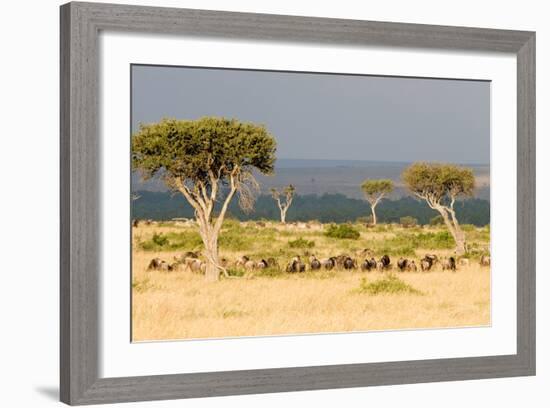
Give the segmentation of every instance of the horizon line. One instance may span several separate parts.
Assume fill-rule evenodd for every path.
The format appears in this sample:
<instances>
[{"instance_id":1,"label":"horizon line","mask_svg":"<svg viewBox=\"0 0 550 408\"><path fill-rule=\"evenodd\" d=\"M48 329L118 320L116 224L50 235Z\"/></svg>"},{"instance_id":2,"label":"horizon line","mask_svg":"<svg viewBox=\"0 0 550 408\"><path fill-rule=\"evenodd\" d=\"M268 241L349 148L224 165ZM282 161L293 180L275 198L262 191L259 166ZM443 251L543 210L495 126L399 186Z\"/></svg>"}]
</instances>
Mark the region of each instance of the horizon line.
<instances>
[{"instance_id":1,"label":"horizon line","mask_svg":"<svg viewBox=\"0 0 550 408\"><path fill-rule=\"evenodd\" d=\"M447 161L425 160L391 160L369 159L343 159L333 158L329 159L323 158L299 158L281 157L276 159L276 161L281 160L311 161L338 161L361 162L384 163L398 163L405 164L417 162L436 163L449 163L461 165L469 165L486 166L490 166L490 163L470 162L459 162Z\"/></svg>"}]
</instances>

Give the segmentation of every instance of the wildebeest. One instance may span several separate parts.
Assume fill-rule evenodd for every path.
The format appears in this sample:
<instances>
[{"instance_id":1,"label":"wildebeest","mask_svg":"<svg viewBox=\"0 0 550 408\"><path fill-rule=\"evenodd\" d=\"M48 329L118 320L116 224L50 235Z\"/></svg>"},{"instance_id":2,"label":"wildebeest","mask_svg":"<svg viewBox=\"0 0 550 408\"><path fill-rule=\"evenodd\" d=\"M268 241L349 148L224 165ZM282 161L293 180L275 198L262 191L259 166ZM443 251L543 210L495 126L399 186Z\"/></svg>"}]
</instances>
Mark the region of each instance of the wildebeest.
<instances>
[{"instance_id":1,"label":"wildebeest","mask_svg":"<svg viewBox=\"0 0 550 408\"><path fill-rule=\"evenodd\" d=\"M435 255L428 254L423 258L421 260L421 267L422 271L427 271L431 270L432 266L436 263L438 262L438 257Z\"/></svg>"},{"instance_id":2,"label":"wildebeest","mask_svg":"<svg viewBox=\"0 0 550 408\"><path fill-rule=\"evenodd\" d=\"M484 255L483 254L480 260L480 265L483 266L490 266L490 256Z\"/></svg>"},{"instance_id":3,"label":"wildebeest","mask_svg":"<svg viewBox=\"0 0 550 408\"><path fill-rule=\"evenodd\" d=\"M161 258L153 258L150 262L147 268L147 270L157 270L168 271L172 271L177 264L170 264L165 261L160 259Z\"/></svg>"},{"instance_id":4,"label":"wildebeest","mask_svg":"<svg viewBox=\"0 0 550 408\"><path fill-rule=\"evenodd\" d=\"M133 227L138 227L139 223L139 219L133 219L132 224Z\"/></svg>"},{"instance_id":5,"label":"wildebeest","mask_svg":"<svg viewBox=\"0 0 550 408\"><path fill-rule=\"evenodd\" d=\"M266 260L262 259L257 263L256 267L259 269L264 269L268 267L268 264Z\"/></svg>"},{"instance_id":6,"label":"wildebeest","mask_svg":"<svg viewBox=\"0 0 550 408\"><path fill-rule=\"evenodd\" d=\"M240 257L235 261L235 266L239 267L240 266L244 267L244 266L250 259L248 256L244 255Z\"/></svg>"},{"instance_id":7,"label":"wildebeest","mask_svg":"<svg viewBox=\"0 0 550 408\"><path fill-rule=\"evenodd\" d=\"M317 270L321 268L321 262L314 256L316 255L313 255L309 258L311 270Z\"/></svg>"},{"instance_id":8,"label":"wildebeest","mask_svg":"<svg viewBox=\"0 0 550 408\"><path fill-rule=\"evenodd\" d=\"M348 256L346 259L344 259L343 265L344 269L348 270L353 269L356 267L355 260Z\"/></svg>"},{"instance_id":9,"label":"wildebeest","mask_svg":"<svg viewBox=\"0 0 550 408\"><path fill-rule=\"evenodd\" d=\"M407 269L410 271L415 272L417 271L417 267L414 260L411 260L407 266Z\"/></svg>"},{"instance_id":10,"label":"wildebeest","mask_svg":"<svg viewBox=\"0 0 550 408\"><path fill-rule=\"evenodd\" d=\"M369 261L370 267L371 269L375 269L377 265L377 263L375 259L373 258L375 257L371 257Z\"/></svg>"},{"instance_id":11,"label":"wildebeest","mask_svg":"<svg viewBox=\"0 0 550 408\"><path fill-rule=\"evenodd\" d=\"M349 256L345 254L342 254L335 257L334 257L336 265L339 268L343 268L344 266L344 262Z\"/></svg>"},{"instance_id":12,"label":"wildebeest","mask_svg":"<svg viewBox=\"0 0 550 408\"><path fill-rule=\"evenodd\" d=\"M406 259L402 257L401 256L397 262L397 265L398 269L402 272L408 269L409 261Z\"/></svg>"},{"instance_id":13,"label":"wildebeest","mask_svg":"<svg viewBox=\"0 0 550 408\"><path fill-rule=\"evenodd\" d=\"M150 262L147 268L147 270L159 270L160 268L161 263L164 262L159 258L153 258Z\"/></svg>"},{"instance_id":14,"label":"wildebeest","mask_svg":"<svg viewBox=\"0 0 550 408\"><path fill-rule=\"evenodd\" d=\"M160 270L167 271L172 271L174 269L174 265L172 264L170 264L165 261L161 261Z\"/></svg>"},{"instance_id":15,"label":"wildebeest","mask_svg":"<svg viewBox=\"0 0 550 408\"><path fill-rule=\"evenodd\" d=\"M370 264L368 259L365 259L361 264L360 266L362 271L370 271Z\"/></svg>"},{"instance_id":16,"label":"wildebeest","mask_svg":"<svg viewBox=\"0 0 550 408\"><path fill-rule=\"evenodd\" d=\"M178 256L174 256L174 261L178 264L183 264L187 267L189 267L190 263L194 260L199 258L200 254L199 252L194 252L188 251L183 254Z\"/></svg>"},{"instance_id":17,"label":"wildebeest","mask_svg":"<svg viewBox=\"0 0 550 408\"><path fill-rule=\"evenodd\" d=\"M455 258L451 256L452 257L446 258L444 259L441 264L442 264L442 269L445 270L449 270L456 271L456 263Z\"/></svg>"},{"instance_id":18,"label":"wildebeest","mask_svg":"<svg viewBox=\"0 0 550 408\"><path fill-rule=\"evenodd\" d=\"M377 264L376 260L372 257L369 259L365 259L363 263L361 265L361 269L364 270L369 271L376 268Z\"/></svg>"},{"instance_id":19,"label":"wildebeest","mask_svg":"<svg viewBox=\"0 0 550 408\"><path fill-rule=\"evenodd\" d=\"M336 265L336 258L332 257L328 258L326 258L321 260L321 266L325 268L326 270L330 270L334 268Z\"/></svg>"},{"instance_id":20,"label":"wildebeest","mask_svg":"<svg viewBox=\"0 0 550 408\"><path fill-rule=\"evenodd\" d=\"M204 271L206 267L206 263L202 262L200 259L190 258L189 259L191 260L188 266L191 271L195 272L199 272Z\"/></svg>"},{"instance_id":21,"label":"wildebeest","mask_svg":"<svg viewBox=\"0 0 550 408\"><path fill-rule=\"evenodd\" d=\"M286 271L290 273L300 272L304 272L305 270L305 265L301 260L299 256L295 256L291 261L286 267Z\"/></svg>"},{"instance_id":22,"label":"wildebeest","mask_svg":"<svg viewBox=\"0 0 550 408\"><path fill-rule=\"evenodd\" d=\"M388 269L391 267L390 264L391 263L390 258L386 253L385 255L383 255L377 263L377 269L381 270Z\"/></svg>"}]
</instances>

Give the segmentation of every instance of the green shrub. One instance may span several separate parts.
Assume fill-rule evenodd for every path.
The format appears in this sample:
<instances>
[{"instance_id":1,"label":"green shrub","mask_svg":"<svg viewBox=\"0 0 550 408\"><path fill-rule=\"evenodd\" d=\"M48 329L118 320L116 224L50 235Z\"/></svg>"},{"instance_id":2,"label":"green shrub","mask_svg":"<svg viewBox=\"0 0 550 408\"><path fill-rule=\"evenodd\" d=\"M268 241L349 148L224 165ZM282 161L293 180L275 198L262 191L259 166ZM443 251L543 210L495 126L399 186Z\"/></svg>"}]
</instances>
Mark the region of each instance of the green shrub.
<instances>
[{"instance_id":1,"label":"green shrub","mask_svg":"<svg viewBox=\"0 0 550 408\"><path fill-rule=\"evenodd\" d=\"M447 231L441 231L437 232L415 233L398 233L392 238L387 239L383 241L384 245L395 248L408 246L414 249L452 249L455 245L452 235Z\"/></svg>"},{"instance_id":2,"label":"green shrub","mask_svg":"<svg viewBox=\"0 0 550 408\"><path fill-rule=\"evenodd\" d=\"M358 291L360 293L364 293L372 295L385 294L392 294L405 293L419 295L423 293L398 278L394 275L390 275L385 278L370 282L365 278L362 279Z\"/></svg>"},{"instance_id":3,"label":"green shrub","mask_svg":"<svg viewBox=\"0 0 550 408\"><path fill-rule=\"evenodd\" d=\"M451 249L455 247L455 243L454 239L451 234L447 231L442 231L434 233L431 232L418 234L414 236L413 240L418 248L433 249Z\"/></svg>"},{"instance_id":4,"label":"green shrub","mask_svg":"<svg viewBox=\"0 0 550 408\"><path fill-rule=\"evenodd\" d=\"M139 243L140 248L146 251L154 251L159 249L158 246L151 241L147 241Z\"/></svg>"},{"instance_id":5,"label":"green shrub","mask_svg":"<svg viewBox=\"0 0 550 408\"><path fill-rule=\"evenodd\" d=\"M413 232L395 231L393 236L390 236L383 239L377 239L365 241L364 246L369 248L379 255L386 254L390 256L397 256L412 257L416 256L416 250L421 249L426 249L430 250L437 249L452 249L455 245L453 238L447 231L433 232Z\"/></svg>"},{"instance_id":6,"label":"green shrub","mask_svg":"<svg viewBox=\"0 0 550 408\"><path fill-rule=\"evenodd\" d=\"M229 276L237 277L241 277L245 275L245 270L241 269L228 268L227 271Z\"/></svg>"},{"instance_id":7,"label":"green shrub","mask_svg":"<svg viewBox=\"0 0 550 408\"><path fill-rule=\"evenodd\" d=\"M316 245L314 241L307 240L301 237L297 238L299 239L289 241L287 245L291 248L312 248Z\"/></svg>"},{"instance_id":8,"label":"green shrub","mask_svg":"<svg viewBox=\"0 0 550 408\"><path fill-rule=\"evenodd\" d=\"M169 241L167 236L166 236L161 233L160 234L154 233L152 239L152 240L155 244L159 246L163 246L167 245Z\"/></svg>"},{"instance_id":9,"label":"green shrub","mask_svg":"<svg viewBox=\"0 0 550 408\"><path fill-rule=\"evenodd\" d=\"M160 233L160 234L155 233L150 240L143 241L139 244L142 249L148 251L152 251L177 250L181 249L186 250L194 250L202 245L202 240L199 234L194 231L183 231L179 232L172 232L165 234Z\"/></svg>"},{"instance_id":10,"label":"green shrub","mask_svg":"<svg viewBox=\"0 0 550 408\"><path fill-rule=\"evenodd\" d=\"M257 269L254 272L254 276L261 277L273 277L288 276L283 270L276 267L267 267L269 268Z\"/></svg>"},{"instance_id":11,"label":"green shrub","mask_svg":"<svg viewBox=\"0 0 550 408\"><path fill-rule=\"evenodd\" d=\"M359 231L358 231L348 224L337 224L339 225L331 224L325 233L325 236L333 238L344 239L359 239L360 235Z\"/></svg>"},{"instance_id":12,"label":"green shrub","mask_svg":"<svg viewBox=\"0 0 550 408\"><path fill-rule=\"evenodd\" d=\"M440 225L442 225L444 222L444 220L442 216L440 215L438 215L430 219L429 224L433 226Z\"/></svg>"},{"instance_id":13,"label":"green shrub","mask_svg":"<svg viewBox=\"0 0 550 408\"><path fill-rule=\"evenodd\" d=\"M415 218L411 216L400 217L400 222L401 226L406 228L418 226L418 220Z\"/></svg>"}]
</instances>

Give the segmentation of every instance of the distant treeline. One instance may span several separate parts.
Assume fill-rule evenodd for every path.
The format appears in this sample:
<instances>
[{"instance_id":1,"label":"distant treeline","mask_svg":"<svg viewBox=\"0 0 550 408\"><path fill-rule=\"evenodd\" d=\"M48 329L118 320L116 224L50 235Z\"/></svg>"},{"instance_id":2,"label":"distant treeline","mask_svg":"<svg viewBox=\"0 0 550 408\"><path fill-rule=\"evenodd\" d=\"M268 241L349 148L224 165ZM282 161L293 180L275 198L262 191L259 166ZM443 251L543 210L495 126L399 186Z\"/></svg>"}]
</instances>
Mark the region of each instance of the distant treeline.
<instances>
[{"instance_id":1,"label":"distant treeline","mask_svg":"<svg viewBox=\"0 0 550 408\"><path fill-rule=\"evenodd\" d=\"M334 222L339 223L356 221L359 217L366 217L370 215L370 207L366 201L347 197L340 194L325 194L320 196L316 195L296 195L287 215L287 221L300 221L317 220L324 223ZM132 218L143 219L166 220L179 217L192 218L194 214L192 208L179 193L174 195L164 192L140 191L136 194L140 197L132 202ZM400 218L406 216L411 216L417 219L420 224L428 224L438 213L428 207L426 203L409 197L405 197L395 200L384 200L377 208L377 214L379 222L399 222ZM459 221L463 223L481 226L489 224L490 218L490 201L478 199L469 199L455 203L455 207ZM229 208L230 215L240 220L258 220L263 219L280 220L280 213L275 202L270 195L262 195L257 198L254 211L248 214L242 212L238 206L237 199L232 201Z\"/></svg>"}]
</instances>

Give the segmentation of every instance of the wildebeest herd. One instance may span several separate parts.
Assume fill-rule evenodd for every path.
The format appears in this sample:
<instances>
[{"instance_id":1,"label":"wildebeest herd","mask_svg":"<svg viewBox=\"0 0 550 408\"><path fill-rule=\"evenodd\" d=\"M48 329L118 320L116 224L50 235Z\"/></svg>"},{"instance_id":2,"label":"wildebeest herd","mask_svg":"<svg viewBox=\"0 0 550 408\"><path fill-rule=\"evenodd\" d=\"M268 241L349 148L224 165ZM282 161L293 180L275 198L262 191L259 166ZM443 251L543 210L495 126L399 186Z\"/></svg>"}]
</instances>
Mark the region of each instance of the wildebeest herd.
<instances>
[{"instance_id":1,"label":"wildebeest herd","mask_svg":"<svg viewBox=\"0 0 550 408\"><path fill-rule=\"evenodd\" d=\"M319 259L314 254L308 254L303 258L299 255L294 256L289 262L282 264L286 266L282 268L276 259L271 257L266 259L254 260L244 255L231 262L224 257L219 260L219 266L226 268L232 267L248 271L259 270L269 268L283 270L288 273L301 273L306 271L329 270L359 270L367 272L372 270L385 271L393 269L393 264L387 253L376 259L369 249L357 251L356 258L346 254ZM175 256L172 262L168 262L157 257L152 259L149 263L147 270L173 271L182 268L195 272L204 273L206 269L206 262L200 259L201 253L188 251L180 256ZM439 258L436 254L427 254L419 260L420 270L426 272L436 269L437 265L444 271L456 271L458 266L468 266L470 261L466 258L457 259L453 256ZM415 272L419 269L414 259L400 257L396 263L397 271L402 272ZM480 260L480 266L490 266L490 257L483 255Z\"/></svg>"}]
</instances>

